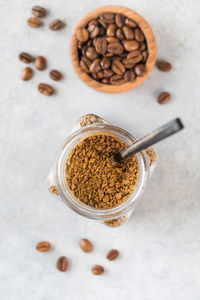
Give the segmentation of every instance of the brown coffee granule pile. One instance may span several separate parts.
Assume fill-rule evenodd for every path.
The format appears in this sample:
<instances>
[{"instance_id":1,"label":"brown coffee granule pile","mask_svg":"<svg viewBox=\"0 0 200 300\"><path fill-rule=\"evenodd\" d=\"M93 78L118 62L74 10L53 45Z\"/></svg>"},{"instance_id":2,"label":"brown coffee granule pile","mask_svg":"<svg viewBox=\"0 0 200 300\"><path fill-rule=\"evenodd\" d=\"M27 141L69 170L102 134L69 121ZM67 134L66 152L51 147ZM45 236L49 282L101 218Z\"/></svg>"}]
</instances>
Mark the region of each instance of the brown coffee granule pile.
<instances>
[{"instance_id":1,"label":"brown coffee granule pile","mask_svg":"<svg viewBox=\"0 0 200 300\"><path fill-rule=\"evenodd\" d=\"M109 157L115 153L122 150L127 146L126 143L111 135L107 134L95 134L85 138L76 145L67 159L65 172L67 185L68 185L73 195L82 202L94 208L107 209L111 208L125 201L131 194L137 182L138 176L138 164L135 156L131 156L124 161L114 165L110 162Z\"/></svg>"}]
</instances>

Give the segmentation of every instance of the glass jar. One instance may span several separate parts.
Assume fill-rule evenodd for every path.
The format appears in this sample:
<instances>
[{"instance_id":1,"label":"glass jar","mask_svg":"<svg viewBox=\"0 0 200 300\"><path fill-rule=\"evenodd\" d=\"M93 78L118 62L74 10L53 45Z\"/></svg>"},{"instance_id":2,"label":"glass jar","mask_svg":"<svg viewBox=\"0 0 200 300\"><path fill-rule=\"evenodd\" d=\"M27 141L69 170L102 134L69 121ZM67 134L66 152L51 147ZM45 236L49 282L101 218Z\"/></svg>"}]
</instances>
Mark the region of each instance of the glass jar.
<instances>
[{"instance_id":1,"label":"glass jar","mask_svg":"<svg viewBox=\"0 0 200 300\"><path fill-rule=\"evenodd\" d=\"M72 195L68 186L66 183L65 174L65 167L66 161L73 148L84 138L92 134L99 133L105 133L113 135L123 141L128 145L132 143L138 139L124 130L93 114L87 114L80 118L75 125L71 134L65 141L57 157L54 165L50 173L47 178L47 186L50 192L60 196L64 203L76 212L85 217L100 221L104 224L111 227L116 227L125 223L136 207L136 203L146 186L155 167L157 160L157 153L150 147L136 154L139 169L138 174L139 174L137 183L132 193L127 200L115 207L108 209L96 209L84 204Z\"/></svg>"}]
</instances>

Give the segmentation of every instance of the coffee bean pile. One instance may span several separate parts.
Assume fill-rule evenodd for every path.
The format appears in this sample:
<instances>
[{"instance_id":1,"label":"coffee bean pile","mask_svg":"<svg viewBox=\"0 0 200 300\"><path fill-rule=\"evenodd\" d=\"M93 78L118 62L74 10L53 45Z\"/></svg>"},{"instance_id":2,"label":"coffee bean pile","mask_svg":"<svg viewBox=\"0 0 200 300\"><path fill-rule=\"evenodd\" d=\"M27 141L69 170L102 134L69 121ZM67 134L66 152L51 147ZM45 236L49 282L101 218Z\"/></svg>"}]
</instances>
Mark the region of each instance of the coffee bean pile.
<instances>
[{"instance_id":1,"label":"coffee bean pile","mask_svg":"<svg viewBox=\"0 0 200 300\"><path fill-rule=\"evenodd\" d=\"M24 52L23 52L19 54L19 59L23 62L27 64L34 62L36 69L40 71L45 70L47 65L46 60L43 56L39 56L35 57L35 58L28 53ZM32 14L35 16L28 19L27 22L28 25L33 28L37 28L41 27L42 23L38 18L44 18L46 15L46 9L40 6L34 6L32 9ZM47 96L50 96L54 94L54 89L51 85L44 83L40 83L38 86L38 91L43 94ZM27 81L31 79L33 75L33 69L29 67L25 67L22 71L21 76L22 81ZM64 24L61 20L57 19L55 19L49 24L49 28L54 31L56 31L60 29L64 26ZM59 81L62 77L62 74L57 70L54 69L50 71L49 75L51 79L55 81Z\"/></svg>"},{"instance_id":2,"label":"coffee bean pile","mask_svg":"<svg viewBox=\"0 0 200 300\"><path fill-rule=\"evenodd\" d=\"M46 15L46 11L43 7L35 5L32 9L32 13L34 16L35 17L30 17L27 21L27 25L32 28L38 28L42 26L43 25L42 21L37 18L44 18ZM49 25L49 29L55 31L61 29L63 26L64 28L64 23L59 19L54 19L56 20L51 21Z\"/></svg>"},{"instance_id":3,"label":"coffee bean pile","mask_svg":"<svg viewBox=\"0 0 200 300\"><path fill-rule=\"evenodd\" d=\"M24 52L21 52L19 55L19 59L23 62L27 64L34 62L35 66L36 69L40 71L45 70L47 66L46 60L43 56L39 56L35 57L35 58L28 53ZM53 87L45 83L40 83L38 86L38 88L39 92L47 96L49 96L53 95L54 91ZM21 76L21 78L23 81L27 81L31 79L33 75L33 69L29 67L25 67L22 71ZM59 81L62 77L62 75L59 71L55 70L51 70L49 74L50 78L55 81Z\"/></svg>"},{"instance_id":4,"label":"coffee bean pile","mask_svg":"<svg viewBox=\"0 0 200 300\"><path fill-rule=\"evenodd\" d=\"M138 164L135 156L131 156L125 160L115 165L109 159L114 153L118 152L127 147L126 143L125 143L116 137L108 134L100 133L85 138L76 145L67 159L65 171L66 182L74 196L85 204L93 208L100 209L109 209L118 205L127 200L127 199L133 191L137 182L138 176Z\"/></svg>"},{"instance_id":5,"label":"coffee bean pile","mask_svg":"<svg viewBox=\"0 0 200 300\"><path fill-rule=\"evenodd\" d=\"M69 261L67 257L65 256L61 256L57 261L56 266L58 270L62 272L66 272L68 268L69 265ZM93 250L93 246L91 242L87 239L82 239L79 241L79 245L83 252L88 253L92 252ZM41 241L36 245L36 249L40 252L47 252L51 250L52 248L50 242L46 241ZM119 251L115 249L112 249L107 253L106 258L111 261L112 261L117 259L119 255ZM104 267L100 265L95 265L91 268L91 272L95 275L100 275L104 273Z\"/></svg>"},{"instance_id":6,"label":"coffee bean pile","mask_svg":"<svg viewBox=\"0 0 200 300\"><path fill-rule=\"evenodd\" d=\"M143 33L136 22L121 14L116 14L111 12L100 14L99 18L91 20L84 28L79 28L76 33L78 50L81 69L94 79L104 84L121 85L127 82L131 82L135 80L137 76L143 76L146 71L145 64L148 57L148 52L146 40Z\"/></svg>"}]
</instances>

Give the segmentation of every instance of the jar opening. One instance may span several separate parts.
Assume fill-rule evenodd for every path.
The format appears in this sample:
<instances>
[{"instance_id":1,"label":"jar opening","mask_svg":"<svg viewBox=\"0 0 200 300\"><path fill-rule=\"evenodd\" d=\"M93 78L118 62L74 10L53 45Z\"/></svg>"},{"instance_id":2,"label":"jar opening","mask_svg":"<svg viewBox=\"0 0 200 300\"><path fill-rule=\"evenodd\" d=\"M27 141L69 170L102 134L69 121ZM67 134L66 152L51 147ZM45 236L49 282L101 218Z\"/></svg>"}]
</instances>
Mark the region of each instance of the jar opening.
<instances>
[{"instance_id":1,"label":"jar opening","mask_svg":"<svg viewBox=\"0 0 200 300\"><path fill-rule=\"evenodd\" d=\"M98 208L94 208L90 206L85 204L76 198L72 193L66 182L65 171L66 163L67 159L70 154L72 150L80 141L84 139L88 136L95 135L100 133L105 134L112 135L119 139L127 144L127 145L136 141L136 138L131 135L127 132L119 127L108 124L95 124L80 129L71 134L71 136L67 139L62 147L60 152L58 155L54 169L54 176L56 180L56 186L59 193L63 201L71 208L78 213L86 217L94 219L108 219L125 214L132 209L135 205L135 201L136 199L142 191L146 176L145 175L145 169L144 154L146 157L146 153L139 153L135 155L137 160L138 166L138 179L133 191L127 199L123 202L111 208L106 209Z\"/></svg>"}]
</instances>

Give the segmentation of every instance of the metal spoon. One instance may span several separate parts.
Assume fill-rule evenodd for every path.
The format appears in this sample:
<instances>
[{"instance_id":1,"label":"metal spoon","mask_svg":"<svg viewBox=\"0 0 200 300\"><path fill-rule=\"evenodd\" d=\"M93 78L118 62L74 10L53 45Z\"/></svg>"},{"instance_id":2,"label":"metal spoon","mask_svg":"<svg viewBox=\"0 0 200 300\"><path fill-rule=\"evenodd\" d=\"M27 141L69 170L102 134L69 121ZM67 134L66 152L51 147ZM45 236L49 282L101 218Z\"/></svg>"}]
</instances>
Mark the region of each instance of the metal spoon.
<instances>
[{"instance_id":1,"label":"metal spoon","mask_svg":"<svg viewBox=\"0 0 200 300\"><path fill-rule=\"evenodd\" d=\"M114 154L110 159L113 163L119 162L125 159L130 156L135 154L158 142L183 129L184 127L180 119L178 118L167 123L161 127L155 130L138 141L119 152Z\"/></svg>"}]
</instances>

